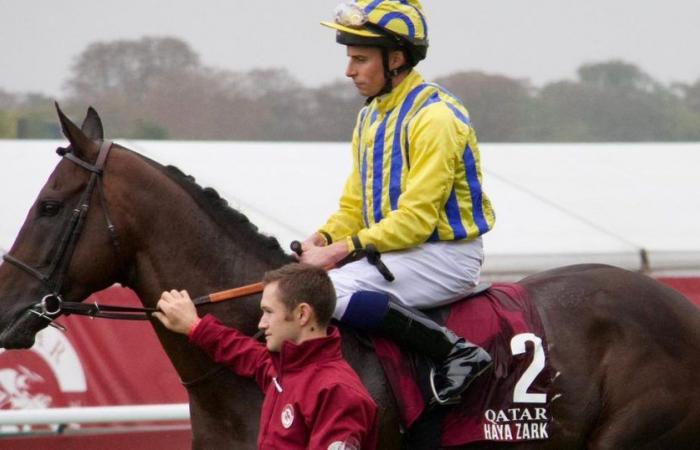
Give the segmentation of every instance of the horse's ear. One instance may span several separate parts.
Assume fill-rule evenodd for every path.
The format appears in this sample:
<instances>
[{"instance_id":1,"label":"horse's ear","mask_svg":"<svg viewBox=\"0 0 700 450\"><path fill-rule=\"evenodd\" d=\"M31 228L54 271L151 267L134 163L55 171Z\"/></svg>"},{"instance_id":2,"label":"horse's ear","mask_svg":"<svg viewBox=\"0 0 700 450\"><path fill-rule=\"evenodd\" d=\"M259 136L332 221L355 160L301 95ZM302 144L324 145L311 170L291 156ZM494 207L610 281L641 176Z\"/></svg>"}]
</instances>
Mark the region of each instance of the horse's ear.
<instances>
[{"instance_id":1,"label":"horse's ear","mask_svg":"<svg viewBox=\"0 0 700 450\"><path fill-rule=\"evenodd\" d=\"M91 141L80 128L77 127L63 112L60 108L57 102L55 104L64 135L69 141L71 145L73 153L77 156L81 156L87 149L91 148Z\"/></svg>"},{"instance_id":2,"label":"horse's ear","mask_svg":"<svg viewBox=\"0 0 700 450\"><path fill-rule=\"evenodd\" d=\"M104 138L103 128L101 120L98 114L94 108L91 105L88 109L86 117L82 124L81 129L85 135L89 138L93 140L103 140Z\"/></svg>"}]
</instances>

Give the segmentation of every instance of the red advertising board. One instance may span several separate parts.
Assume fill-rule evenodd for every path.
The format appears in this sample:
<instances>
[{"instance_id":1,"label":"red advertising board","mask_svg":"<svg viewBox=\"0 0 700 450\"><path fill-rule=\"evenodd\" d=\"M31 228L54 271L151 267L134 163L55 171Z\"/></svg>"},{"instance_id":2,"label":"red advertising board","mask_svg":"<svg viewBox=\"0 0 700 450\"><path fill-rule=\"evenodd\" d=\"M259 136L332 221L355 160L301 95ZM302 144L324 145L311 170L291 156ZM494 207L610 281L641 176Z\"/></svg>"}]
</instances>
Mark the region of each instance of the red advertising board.
<instances>
[{"instance_id":1,"label":"red advertising board","mask_svg":"<svg viewBox=\"0 0 700 450\"><path fill-rule=\"evenodd\" d=\"M697 305L700 306L700 277L665 277L661 278L658 278L658 280L671 287L677 290Z\"/></svg>"},{"instance_id":2,"label":"red advertising board","mask_svg":"<svg viewBox=\"0 0 700 450\"><path fill-rule=\"evenodd\" d=\"M163 350L150 324L145 321L131 321L96 319L69 315L57 320L68 329L65 334L54 328L47 328L37 335L36 344L29 350L0 350L0 409L28 409L62 407L131 405L144 404L187 403L187 395L173 367ZM93 295L87 302L136 306L141 305L131 290L112 288ZM13 426L5 426L1 429L4 435L20 430ZM46 426L34 425L31 430L47 430ZM9 442L3 438L2 447Z\"/></svg>"}]
</instances>

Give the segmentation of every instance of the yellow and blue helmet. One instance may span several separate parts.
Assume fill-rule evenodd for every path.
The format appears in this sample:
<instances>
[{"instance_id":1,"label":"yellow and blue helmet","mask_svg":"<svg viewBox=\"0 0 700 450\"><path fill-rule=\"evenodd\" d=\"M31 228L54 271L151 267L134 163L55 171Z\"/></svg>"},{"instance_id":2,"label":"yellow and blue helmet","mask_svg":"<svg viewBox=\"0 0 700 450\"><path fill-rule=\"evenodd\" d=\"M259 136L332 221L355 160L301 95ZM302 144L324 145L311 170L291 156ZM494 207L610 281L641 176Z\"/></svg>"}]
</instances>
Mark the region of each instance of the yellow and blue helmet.
<instances>
[{"instance_id":1,"label":"yellow and blue helmet","mask_svg":"<svg viewBox=\"0 0 700 450\"><path fill-rule=\"evenodd\" d=\"M405 50L411 66L415 66L420 61L426 57L428 46L428 31L426 19L419 0L357 0L353 2L339 4L335 11L333 22L321 22L322 25L335 29L337 42L344 45L375 46L384 48Z\"/></svg>"}]
</instances>

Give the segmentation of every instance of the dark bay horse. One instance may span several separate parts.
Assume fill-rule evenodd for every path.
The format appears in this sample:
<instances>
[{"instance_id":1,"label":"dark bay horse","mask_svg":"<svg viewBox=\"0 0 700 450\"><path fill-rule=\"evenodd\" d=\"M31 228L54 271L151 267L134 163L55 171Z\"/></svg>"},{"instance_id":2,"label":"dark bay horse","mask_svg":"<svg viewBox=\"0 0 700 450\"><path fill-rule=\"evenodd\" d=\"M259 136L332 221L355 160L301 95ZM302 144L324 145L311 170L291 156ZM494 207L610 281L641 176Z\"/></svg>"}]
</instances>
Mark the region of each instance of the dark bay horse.
<instances>
[{"instance_id":1,"label":"dark bay horse","mask_svg":"<svg viewBox=\"0 0 700 450\"><path fill-rule=\"evenodd\" d=\"M58 152L64 156L37 197L10 252L13 261L0 264L0 346L10 349L31 347L35 334L49 323L45 318L29 312L45 295L59 294L68 301L81 299L116 282L134 289L146 307L153 306L163 289L186 289L195 296L261 280L263 272L291 260L275 240L262 235L242 214L230 208L213 190L203 189L174 168L167 168L115 144L105 162L98 161L104 139L100 118L91 108L80 129L59 111L60 123L71 146ZM700 311L678 293L642 275L603 265L580 265L544 272L519 282L535 301L548 337L550 362L559 373L553 384L552 418L549 441L517 444L479 443L467 448L620 449L696 449L700 440ZM168 332L153 319L155 331L188 390L195 449L255 449L262 395L255 384L215 365L181 336ZM381 449L400 449L401 443L397 412L377 357L349 333L344 337L344 353L381 406ZM248 334L254 334L259 316L258 298L254 297L201 307L200 313L212 313Z\"/></svg>"}]
</instances>

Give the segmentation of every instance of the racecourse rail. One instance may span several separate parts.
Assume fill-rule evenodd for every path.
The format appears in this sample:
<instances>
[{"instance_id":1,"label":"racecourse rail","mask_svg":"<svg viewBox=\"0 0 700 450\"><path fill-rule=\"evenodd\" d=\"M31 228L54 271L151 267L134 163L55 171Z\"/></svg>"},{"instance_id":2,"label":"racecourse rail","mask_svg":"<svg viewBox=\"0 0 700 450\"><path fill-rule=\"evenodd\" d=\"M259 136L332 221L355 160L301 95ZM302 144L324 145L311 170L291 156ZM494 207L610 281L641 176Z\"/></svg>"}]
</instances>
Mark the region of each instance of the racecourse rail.
<instances>
[{"instance_id":1,"label":"racecourse rail","mask_svg":"<svg viewBox=\"0 0 700 450\"><path fill-rule=\"evenodd\" d=\"M46 425L84 423L133 422L158 421L189 420L189 404L131 405L99 407L54 408L40 409L10 410L0 410L0 425L31 425L42 424Z\"/></svg>"}]
</instances>

